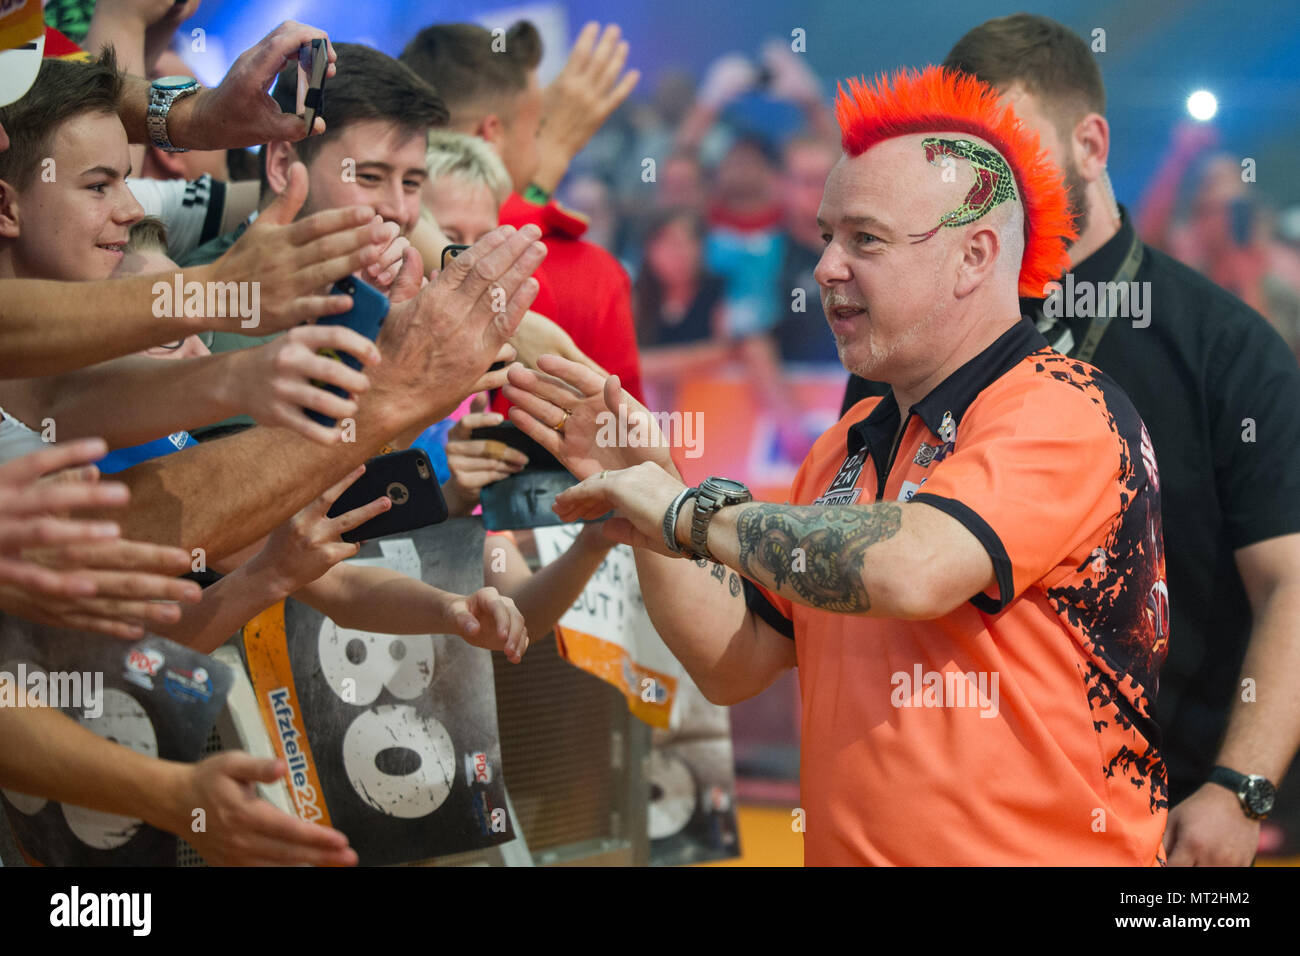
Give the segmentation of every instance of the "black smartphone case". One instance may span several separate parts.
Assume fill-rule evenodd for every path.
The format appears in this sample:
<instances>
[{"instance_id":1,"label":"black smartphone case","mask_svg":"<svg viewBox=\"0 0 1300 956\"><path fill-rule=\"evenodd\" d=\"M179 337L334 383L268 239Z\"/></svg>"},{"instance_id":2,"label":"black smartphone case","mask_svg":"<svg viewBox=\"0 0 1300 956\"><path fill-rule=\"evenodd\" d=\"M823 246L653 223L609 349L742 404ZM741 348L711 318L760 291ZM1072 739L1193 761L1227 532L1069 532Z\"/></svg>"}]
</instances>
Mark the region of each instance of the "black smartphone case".
<instances>
[{"instance_id":1,"label":"black smartphone case","mask_svg":"<svg viewBox=\"0 0 1300 956\"><path fill-rule=\"evenodd\" d=\"M445 521L449 514L436 474L425 452L418 448L374 457L366 463L366 472L342 493L327 513L331 518L362 506L386 494L394 501L391 509L341 536L344 541L356 542L399 534Z\"/></svg>"}]
</instances>

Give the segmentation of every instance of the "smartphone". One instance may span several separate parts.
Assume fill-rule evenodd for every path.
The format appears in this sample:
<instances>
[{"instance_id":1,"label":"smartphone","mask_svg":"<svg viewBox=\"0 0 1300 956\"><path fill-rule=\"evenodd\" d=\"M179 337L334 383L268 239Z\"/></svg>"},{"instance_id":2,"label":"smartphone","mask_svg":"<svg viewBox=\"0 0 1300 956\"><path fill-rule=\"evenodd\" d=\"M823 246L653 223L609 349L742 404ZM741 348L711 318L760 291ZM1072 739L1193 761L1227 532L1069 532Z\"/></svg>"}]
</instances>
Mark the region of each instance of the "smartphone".
<instances>
[{"instance_id":1,"label":"smartphone","mask_svg":"<svg viewBox=\"0 0 1300 956\"><path fill-rule=\"evenodd\" d=\"M329 61L328 48L324 39L317 38L299 48L298 59L297 112L304 116L307 135L311 134L316 116L323 110L323 89Z\"/></svg>"},{"instance_id":2,"label":"smartphone","mask_svg":"<svg viewBox=\"0 0 1300 956\"><path fill-rule=\"evenodd\" d=\"M367 462L365 473L343 492L327 513L329 517L336 517L386 495L392 500L392 509L341 535L343 541L356 542L397 534L440 523L448 518L449 512L434 470L425 452L419 448L374 457Z\"/></svg>"},{"instance_id":3,"label":"smartphone","mask_svg":"<svg viewBox=\"0 0 1300 956\"><path fill-rule=\"evenodd\" d=\"M440 268L444 270L447 266L448 259L457 257L461 252L470 248L470 246L462 244L448 244L442 251Z\"/></svg>"},{"instance_id":4,"label":"smartphone","mask_svg":"<svg viewBox=\"0 0 1300 956\"><path fill-rule=\"evenodd\" d=\"M353 306L349 311L335 316L324 317L317 320L317 325L342 325L355 331L372 341L376 340L389 309L388 299L376 289L363 281L352 277L347 277L335 283L330 292L336 294L346 294L353 297ZM344 363L353 369L360 370L362 366L359 360L347 353L341 353L329 348L318 349L318 354ZM303 409L312 420L331 428L335 425L335 420L311 409ZM342 389L313 380L313 384L345 399L350 396Z\"/></svg>"},{"instance_id":5,"label":"smartphone","mask_svg":"<svg viewBox=\"0 0 1300 956\"><path fill-rule=\"evenodd\" d=\"M470 436L476 440L497 440L528 455L529 462L522 470L482 488L480 494L484 527L491 531L516 530L558 525L564 523L551 508L557 495L578 482L553 455L509 421L498 425L475 429Z\"/></svg>"},{"instance_id":6,"label":"smartphone","mask_svg":"<svg viewBox=\"0 0 1300 956\"><path fill-rule=\"evenodd\" d=\"M507 421L497 425L481 427L473 430L470 436L472 440L489 440L501 442L511 448L521 452L528 457L528 464L524 466L524 471L562 471L567 473L567 469L548 451L539 443L527 435L512 422Z\"/></svg>"}]
</instances>

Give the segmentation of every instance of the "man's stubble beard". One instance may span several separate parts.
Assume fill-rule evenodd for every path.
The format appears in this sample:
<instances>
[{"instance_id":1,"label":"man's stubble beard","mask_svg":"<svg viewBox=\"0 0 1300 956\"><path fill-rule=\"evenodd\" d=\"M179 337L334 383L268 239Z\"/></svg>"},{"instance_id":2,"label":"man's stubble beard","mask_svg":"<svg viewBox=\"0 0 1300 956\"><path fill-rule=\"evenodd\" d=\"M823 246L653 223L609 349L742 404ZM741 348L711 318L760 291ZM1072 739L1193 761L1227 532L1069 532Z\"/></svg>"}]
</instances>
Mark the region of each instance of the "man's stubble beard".
<instances>
[{"instance_id":1,"label":"man's stubble beard","mask_svg":"<svg viewBox=\"0 0 1300 956\"><path fill-rule=\"evenodd\" d=\"M1072 160L1065 171L1065 183L1067 190L1069 212L1073 220L1078 235L1083 237L1088 225L1088 213L1086 192L1087 184L1082 177L1076 162Z\"/></svg>"},{"instance_id":2,"label":"man's stubble beard","mask_svg":"<svg viewBox=\"0 0 1300 956\"><path fill-rule=\"evenodd\" d=\"M943 310L936 299L924 315L905 329L892 343L886 346L880 344L872 337L870 344L870 356L868 360L850 366L845 344L836 337L837 351L842 365L851 373L865 379L885 382L892 385L893 374L889 379L881 378L881 369L888 369L888 363L901 351L910 351L916 342L924 340L926 334L942 315ZM861 318L868 321L871 313L868 309Z\"/></svg>"}]
</instances>

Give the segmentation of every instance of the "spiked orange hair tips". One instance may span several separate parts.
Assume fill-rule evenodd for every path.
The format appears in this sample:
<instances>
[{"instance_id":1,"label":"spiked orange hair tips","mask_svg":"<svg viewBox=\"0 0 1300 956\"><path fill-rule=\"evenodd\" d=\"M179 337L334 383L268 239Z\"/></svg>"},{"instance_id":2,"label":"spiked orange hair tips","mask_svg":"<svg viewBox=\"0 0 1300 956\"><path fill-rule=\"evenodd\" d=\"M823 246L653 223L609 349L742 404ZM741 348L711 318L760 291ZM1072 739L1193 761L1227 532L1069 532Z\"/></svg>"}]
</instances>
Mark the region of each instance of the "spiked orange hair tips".
<instances>
[{"instance_id":1,"label":"spiked orange hair tips","mask_svg":"<svg viewBox=\"0 0 1300 956\"><path fill-rule=\"evenodd\" d=\"M1043 298L1045 284L1056 280L1069 269L1068 244L1077 238L1061 174L1040 147L1037 134L1020 121L992 88L970 75L930 65L920 72L904 68L887 77L882 74L873 81L852 77L839 87L836 108L844 152L854 158L884 140L912 134L960 131L983 139L1001 154L1012 171L1025 214L1026 242L1019 277L1019 294L1024 297Z\"/></svg>"}]
</instances>

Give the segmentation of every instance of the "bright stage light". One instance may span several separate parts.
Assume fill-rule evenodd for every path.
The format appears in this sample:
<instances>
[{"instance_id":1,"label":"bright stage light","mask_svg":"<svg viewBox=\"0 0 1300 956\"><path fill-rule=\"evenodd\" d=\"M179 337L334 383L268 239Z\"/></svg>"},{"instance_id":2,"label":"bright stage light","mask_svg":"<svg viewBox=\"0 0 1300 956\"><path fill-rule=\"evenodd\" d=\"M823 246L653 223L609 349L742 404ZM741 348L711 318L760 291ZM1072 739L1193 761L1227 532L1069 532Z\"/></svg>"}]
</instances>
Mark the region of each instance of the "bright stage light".
<instances>
[{"instance_id":1,"label":"bright stage light","mask_svg":"<svg viewBox=\"0 0 1300 956\"><path fill-rule=\"evenodd\" d=\"M1217 111L1217 98L1207 90L1197 90L1188 97L1186 107L1190 115L1195 119L1201 121L1207 121L1214 117Z\"/></svg>"}]
</instances>

